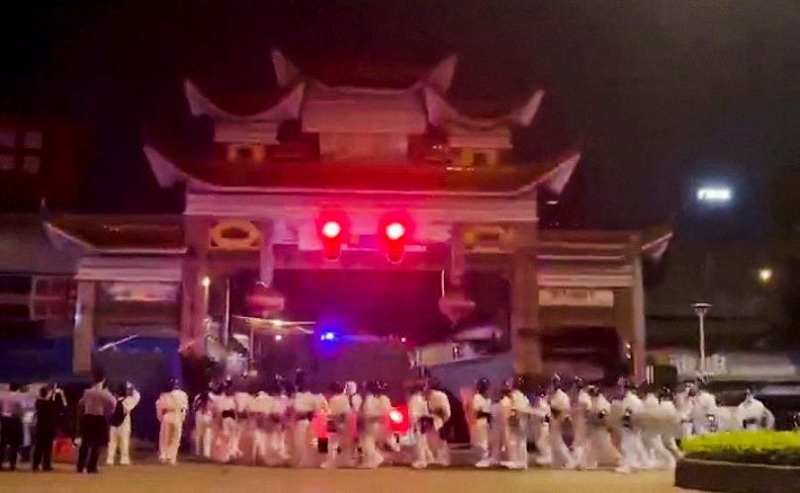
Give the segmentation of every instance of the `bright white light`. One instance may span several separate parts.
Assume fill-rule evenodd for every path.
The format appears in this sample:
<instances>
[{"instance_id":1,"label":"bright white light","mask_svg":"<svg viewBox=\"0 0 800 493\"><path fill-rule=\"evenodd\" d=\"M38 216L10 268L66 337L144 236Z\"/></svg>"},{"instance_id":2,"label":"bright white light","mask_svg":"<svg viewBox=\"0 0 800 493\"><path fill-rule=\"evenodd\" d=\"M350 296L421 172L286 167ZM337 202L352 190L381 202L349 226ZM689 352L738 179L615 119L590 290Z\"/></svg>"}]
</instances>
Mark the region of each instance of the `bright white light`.
<instances>
[{"instance_id":1,"label":"bright white light","mask_svg":"<svg viewBox=\"0 0 800 493\"><path fill-rule=\"evenodd\" d=\"M405 337L401 337L400 339L401 343L405 343L407 342L407 338Z\"/></svg>"},{"instance_id":2,"label":"bright white light","mask_svg":"<svg viewBox=\"0 0 800 493\"><path fill-rule=\"evenodd\" d=\"M335 334L331 332L327 332L323 334L320 339L323 341L333 341L335 338Z\"/></svg>"},{"instance_id":3,"label":"bright white light","mask_svg":"<svg viewBox=\"0 0 800 493\"><path fill-rule=\"evenodd\" d=\"M211 282L210 278L207 276L205 276L201 281L201 285L206 288L207 288L210 286Z\"/></svg>"},{"instance_id":4,"label":"bright white light","mask_svg":"<svg viewBox=\"0 0 800 493\"><path fill-rule=\"evenodd\" d=\"M718 203L726 203L731 201L733 194L731 189L727 187L704 187L697 190L697 200L701 202Z\"/></svg>"},{"instance_id":5,"label":"bright white light","mask_svg":"<svg viewBox=\"0 0 800 493\"><path fill-rule=\"evenodd\" d=\"M323 236L327 238L331 239L335 238L339 236L342 230L341 226L338 222L334 221L328 221L323 224L321 231Z\"/></svg>"},{"instance_id":6,"label":"bright white light","mask_svg":"<svg viewBox=\"0 0 800 493\"><path fill-rule=\"evenodd\" d=\"M392 409L389 413L389 417L392 423L399 424L403 423L403 415L400 411L396 409Z\"/></svg>"},{"instance_id":7,"label":"bright white light","mask_svg":"<svg viewBox=\"0 0 800 493\"><path fill-rule=\"evenodd\" d=\"M386 226L385 231L386 237L391 240L397 240L401 238L405 235L406 229L404 225L398 222L393 222Z\"/></svg>"},{"instance_id":8,"label":"bright white light","mask_svg":"<svg viewBox=\"0 0 800 493\"><path fill-rule=\"evenodd\" d=\"M271 320L271 324L274 326L279 328L285 326L286 324L283 320L277 319L273 320Z\"/></svg>"},{"instance_id":9,"label":"bright white light","mask_svg":"<svg viewBox=\"0 0 800 493\"><path fill-rule=\"evenodd\" d=\"M283 340L283 336L281 334L277 334L274 336L274 340L277 342L279 342Z\"/></svg>"},{"instance_id":10,"label":"bright white light","mask_svg":"<svg viewBox=\"0 0 800 493\"><path fill-rule=\"evenodd\" d=\"M769 283L773 276L773 270L769 268L763 268L759 270L758 275L759 281L765 284Z\"/></svg>"}]
</instances>

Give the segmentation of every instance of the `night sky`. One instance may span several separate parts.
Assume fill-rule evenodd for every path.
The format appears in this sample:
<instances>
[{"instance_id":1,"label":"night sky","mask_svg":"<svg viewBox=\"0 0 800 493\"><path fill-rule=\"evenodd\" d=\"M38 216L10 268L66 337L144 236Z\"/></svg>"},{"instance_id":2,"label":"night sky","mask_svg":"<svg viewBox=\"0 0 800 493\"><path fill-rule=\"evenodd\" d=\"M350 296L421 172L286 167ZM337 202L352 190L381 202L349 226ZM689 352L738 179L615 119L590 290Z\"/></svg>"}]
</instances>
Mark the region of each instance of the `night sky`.
<instances>
[{"instance_id":1,"label":"night sky","mask_svg":"<svg viewBox=\"0 0 800 493\"><path fill-rule=\"evenodd\" d=\"M0 96L3 111L65 113L89 125L94 141L85 205L92 210L115 212L179 211L181 203L174 194L158 190L141 153L142 124L163 118L188 119L180 81L187 75L214 89L247 90L272 87L274 80L268 52L276 45L293 55L429 61L454 52L462 57L452 94L461 99L492 99L493 95L519 94L541 85L548 91L546 102L532 129L520 134L521 156L531 158L581 140L585 156L563 202L569 224L591 227L639 227L675 217L691 180L718 178L731 181L757 211L767 170L800 162L800 2L793 0L617 2L583 0L550 2L526 0L480 1L412 1L384 2L224 1L218 2L79 1L27 2L3 17L14 25L2 28L4 57ZM760 221L756 213L744 221Z\"/></svg>"}]
</instances>

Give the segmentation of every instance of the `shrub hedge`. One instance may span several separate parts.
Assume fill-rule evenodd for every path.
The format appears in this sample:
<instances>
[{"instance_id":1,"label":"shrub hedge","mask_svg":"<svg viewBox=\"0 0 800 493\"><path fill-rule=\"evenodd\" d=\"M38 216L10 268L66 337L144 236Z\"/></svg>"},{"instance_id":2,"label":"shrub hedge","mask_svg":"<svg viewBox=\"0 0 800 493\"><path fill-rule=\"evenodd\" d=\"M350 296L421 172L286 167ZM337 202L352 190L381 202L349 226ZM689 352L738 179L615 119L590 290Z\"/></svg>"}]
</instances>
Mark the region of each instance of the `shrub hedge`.
<instances>
[{"instance_id":1,"label":"shrub hedge","mask_svg":"<svg viewBox=\"0 0 800 493\"><path fill-rule=\"evenodd\" d=\"M742 463L793 466L800 466L800 432L750 431L737 431L712 434L689 438L681 443L681 447L688 458L697 459Z\"/></svg>"}]
</instances>

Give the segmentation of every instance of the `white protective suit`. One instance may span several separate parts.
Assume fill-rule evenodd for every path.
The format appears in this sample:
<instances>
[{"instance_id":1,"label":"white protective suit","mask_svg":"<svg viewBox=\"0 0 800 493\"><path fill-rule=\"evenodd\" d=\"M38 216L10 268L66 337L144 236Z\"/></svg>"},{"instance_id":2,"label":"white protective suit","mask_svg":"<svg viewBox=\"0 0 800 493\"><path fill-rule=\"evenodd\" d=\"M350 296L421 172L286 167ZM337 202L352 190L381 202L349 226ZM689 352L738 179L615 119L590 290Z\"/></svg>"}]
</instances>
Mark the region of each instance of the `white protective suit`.
<instances>
[{"instance_id":1,"label":"white protective suit","mask_svg":"<svg viewBox=\"0 0 800 493\"><path fill-rule=\"evenodd\" d=\"M452 414L448 397L444 392L437 390L430 390L427 395L428 407L433 417L435 432L430 433L428 439L431 444L438 464L444 466L450 465L449 449L448 444L442 433L443 426L450 419Z\"/></svg>"},{"instance_id":2,"label":"white protective suit","mask_svg":"<svg viewBox=\"0 0 800 493\"><path fill-rule=\"evenodd\" d=\"M682 435L682 423L680 414L677 410L673 401L665 399L659 402L662 412L662 440L666 448L676 460L684 456L677 445L677 439Z\"/></svg>"},{"instance_id":3,"label":"white protective suit","mask_svg":"<svg viewBox=\"0 0 800 493\"><path fill-rule=\"evenodd\" d=\"M360 441L363 454L363 467L368 468L377 468L383 463L385 459L378 449L378 444L382 434L382 429L383 423L392 406L386 406L386 401L379 396L371 394L367 394L363 400L362 409L362 414L364 423Z\"/></svg>"},{"instance_id":4,"label":"white protective suit","mask_svg":"<svg viewBox=\"0 0 800 493\"><path fill-rule=\"evenodd\" d=\"M552 465L559 468L572 469L576 468L576 462L567 445L564 436L564 428L570 419L571 403L568 395L561 389L556 389L550 397L549 402L551 410L550 430L549 437L552 454Z\"/></svg>"},{"instance_id":5,"label":"white protective suit","mask_svg":"<svg viewBox=\"0 0 800 493\"><path fill-rule=\"evenodd\" d=\"M611 416L612 408L611 404L601 392L591 398L591 405L588 412L588 445L584 463L586 469L595 469L601 466L618 466L621 460L620 454L614 445L611 434L612 421Z\"/></svg>"},{"instance_id":6,"label":"white protective suit","mask_svg":"<svg viewBox=\"0 0 800 493\"><path fill-rule=\"evenodd\" d=\"M426 428L425 420L430 420L431 416L428 407L428 403L422 392L415 392L409 396L408 403L408 410L410 423L414 434L415 444L415 459L411 466L417 469L425 468L429 464L434 461L434 456L429 444L428 439L429 433Z\"/></svg>"},{"instance_id":7,"label":"white protective suit","mask_svg":"<svg viewBox=\"0 0 800 493\"><path fill-rule=\"evenodd\" d=\"M719 422L719 412L715 396L701 389L693 399L692 410L693 433L696 435L704 435L718 430Z\"/></svg>"},{"instance_id":8,"label":"white protective suit","mask_svg":"<svg viewBox=\"0 0 800 493\"><path fill-rule=\"evenodd\" d=\"M236 403L232 396L227 394L216 397L210 401L213 418L213 429L212 433L213 439L211 447L211 459L216 462L221 463L229 463L236 455L235 445L236 423L235 415L236 411Z\"/></svg>"},{"instance_id":9,"label":"white protective suit","mask_svg":"<svg viewBox=\"0 0 800 493\"><path fill-rule=\"evenodd\" d=\"M734 414L737 426L745 430L749 430L770 429L774 427L774 418L772 414L761 401L749 394L743 402L738 405Z\"/></svg>"},{"instance_id":10,"label":"white protective suit","mask_svg":"<svg viewBox=\"0 0 800 493\"><path fill-rule=\"evenodd\" d=\"M696 396L690 396L688 390L684 390L676 395L674 404L680 420L680 424L681 432L679 438L688 438L694 435L694 422L693 418L694 410L694 404Z\"/></svg>"},{"instance_id":11,"label":"white protective suit","mask_svg":"<svg viewBox=\"0 0 800 493\"><path fill-rule=\"evenodd\" d=\"M318 467L316 450L313 444L312 430L310 425L315 415L325 407L325 399L321 395L306 391L302 391L295 394L292 404L295 415L294 425L292 431L292 450L294 466L302 468L307 467Z\"/></svg>"},{"instance_id":12,"label":"white protective suit","mask_svg":"<svg viewBox=\"0 0 800 493\"><path fill-rule=\"evenodd\" d=\"M193 432L193 436L194 454L199 457L210 458L211 454L211 446L213 442L213 413L211 409L213 399L218 397L218 395L208 393L208 400L204 401L198 398L193 407L195 408L194 417L195 426Z\"/></svg>"},{"instance_id":13,"label":"white protective suit","mask_svg":"<svg viewBox=\"0 0 800 493\"><path fill-rule=\"evenodd\" d=\"M530 436L534 443L537 451L536 456L535 463L540 466L545 467L552 465L553 461L552 449L550 439L550 430L551 410L547 400L546 396L540 396L536 401L531 408L531 413L528 419L528 427ZM506 447L507 455L515 453L507 443Z\"/></svg>"},{"instance_id":14,"label":"white protective suit","mask_svg":"<svg viewBox=\"0 0 800 493\"><path fill-rule=\"evenodd\" d=\"M158 418L160 422L159 445L159 460L164 463L176 465L183 427L189 405L187 393L180 389L174 389L171 391L162 393L157 400L155 405Z\"/></svg>"},{"instance_id":15,"label":"white protective suit","mask_svg":"<svg viewBox=\"0 0 800 493\"><path fill-rule=\"evenodd\" d=\"M577 467L582 468L587 468L586 456L589 444L588 427L588 416L592 405L592 401L588 392L584 389L579 389L573 402L571 412L573 432L573 443L572 441L573 455Z\"/></svg>"},{"instance_id":16,"label":"white protective suit","mask_svg":"<svg viewBox=\"0 0 800 493\"><path fill-rule=\"evenodd\" d=\"M527 426L533 410L528 399L521 391L514 389L500 399L500 420L505 429L503 434L504 441L503 445L506 452L506 460L501 463L509 469L527 469L529 460L527 449Z\"/></svg>"},{"instance_id":17,"label":"white protective suit","mask_svg":"<svg viewBox=\"0 0 800 493\"><path fill-rule=\"evenodd\" d=\"M622 400L611 405L615 416L615 421L620 422L620 450L623 458L616 472L628 473L634 470L648 469L651 465L643 446L641 434L641 426L644 416L644 406L640 398L633 391L627 390ZM624 417L629 414L629 418Z\"/></svg>"},{"instance_id":18,"label":"white protective suit","mask_svg":"<svg viewBox=\"0 0 800 493\"><path fill-rule=\"evenodd\" d=\"M352 411L349 396L344 393L339 393L330 397L328 401L328 456L322 465L325 468L335 468L342 464L343 460L348 466L352 456L348 457L347 453L340 455L339 452L340 447L345 450L343 446L348 442L349 424L351 419Z\"/></svg>"},{"instance_id":19,"label":"white protective suit","mask_svg":"<svg viewBox=\"0 0 800 493\"><path fill-rule=\"evenodd\" d=\"M660 404L658 399L654 393L648 393L643 401L643 417L641 429L642 442L648 459L655 469L670 470L675 468L676 464L675 458L665 446L662 436L667 418L665 415L664 409Z\"/></svg>"},{"instance_id":20,"label":"white protective suit","mask_svg":"<svg viewBox=\"0 0 800 493\"><path fill-rule=\"evenodd\" d=\"M254 464L256 460L255 441L254 442L256 424L255 419L251 419L250 412L254 402L254 396L245 392L236 392L233 397L235 403L237 416L234 440L234 450L236 454L236 459L241 459L243 463L250 464Z\"/></svg>"},{"instance_id":21,"label":"white protective suit","mask_svg":"<svg viewBox=\"0 0 800 493\"><path fill-rule=\"evenodd\" d=\"M474 420L473 443L480 451L480 460L476 463L476 467L483 468L492 466L494 462L490 445L490 438L492 425L491 420L492 403L491 399L479 393L475 393L472 399L470 409Z\"/></svg>"},{"instance_id":22,"label":"white protective suit","mask_svg":"<svg viewBox=\"0 0 800 493\"><path fill-rule=\"evenodd\" d=\"M119 451L121 465L130 465L130 459L131 423L131 413L139 403L141 399L140 393L137 390L133 389L130 395L126 395L120 402L125 410L125 417L121 424L117 427L111 426L109 429L109 440L106 461L107 465L113 465L116 457L117 451Z\"/></svg>"}]
</instances>

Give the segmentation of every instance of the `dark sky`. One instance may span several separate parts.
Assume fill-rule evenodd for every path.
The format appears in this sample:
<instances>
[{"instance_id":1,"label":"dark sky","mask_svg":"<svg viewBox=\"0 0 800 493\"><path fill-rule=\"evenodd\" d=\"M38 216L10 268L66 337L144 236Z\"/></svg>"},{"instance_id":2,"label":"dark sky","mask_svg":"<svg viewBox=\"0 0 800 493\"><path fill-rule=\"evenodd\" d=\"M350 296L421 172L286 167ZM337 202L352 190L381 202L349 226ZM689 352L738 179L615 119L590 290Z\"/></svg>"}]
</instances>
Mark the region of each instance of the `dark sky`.
<instances>
[{"instance_id":1,"label":"dark sky","mask_svg":"<svg viewBox=\"0 0 800 493\"><path fill-rule=\"evenodd\" d=\"M520 134L520 148L531 157L582 137L584 158L564 202L575 222L590 226L638 227L669 218L681 209L681 200L692 180L714 177L731 180L756 211L766 171L782 165L800 165L800 4L797 0L625 1L584 0L547 2L529 0L356 2L252 1L81 1L25 2L16 16L3 15L15 25L3 30L4 74L0 86L2 110L64 112L88 124L95 142L87 195L90 208L116 212L143 212L180 205L157 189L142 156L140 131L144 123L163 118L187 118L180 82L187 74L215 88L249 90L274 84L268 51L275 45L298 55L431 60L454 51L462 56L454 92L457 97L489 99L495 94L508 95L541 85L549 92L535 127Z\"/></svg>"}]
</instances>

